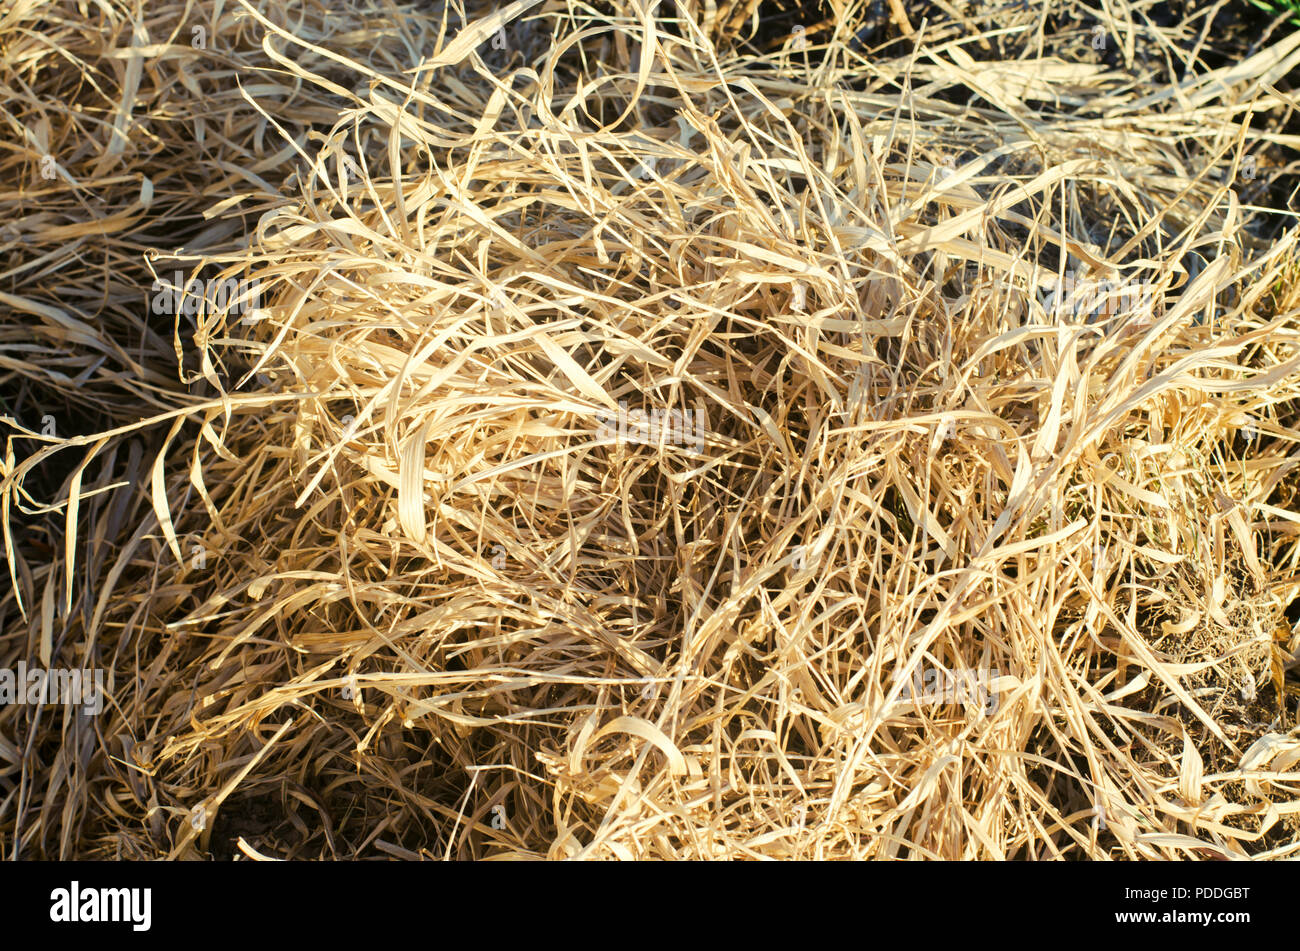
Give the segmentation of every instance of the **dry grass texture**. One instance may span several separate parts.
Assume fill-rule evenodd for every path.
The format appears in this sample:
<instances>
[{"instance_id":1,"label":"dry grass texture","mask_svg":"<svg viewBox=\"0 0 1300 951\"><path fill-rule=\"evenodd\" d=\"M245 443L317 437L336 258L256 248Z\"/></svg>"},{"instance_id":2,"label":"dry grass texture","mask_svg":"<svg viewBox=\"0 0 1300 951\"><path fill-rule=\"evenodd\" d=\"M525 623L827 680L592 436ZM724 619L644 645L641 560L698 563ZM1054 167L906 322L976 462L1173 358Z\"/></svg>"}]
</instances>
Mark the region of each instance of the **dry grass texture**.
<instances>
[{"instance_id":1,"label":"dry grass texture","mask_svg":"<svg viewBox=\"0 0 1300 951\"><path fill-rule=\"evenodd\" d=\"M835 7L829 26L745 43L753 5L679 3L678 11L551 0L461 11L377 4L55 2L12 3L0 15L6 149L0 156L0 349L9 436L0 486L10 578L0 662L105 668L110 701L98 718L60 707L0 707L0 847L13 857L1160 858L1294 855L1300 845L1300 735L1280 667L1296 644L1284 611L1300 593L1300 266L1292 221L1278 240L1260 240L1266 198L1294 180L1294 136L1248 119L1291 106L1279 82L1300 63L1300 33L1278 32L1241 61L1216 69L1180 55L1187 33L1095 14L1122 61L1089 62L1090 28L1045 37L1040 8L956 19L881 3ZM258 308L211 300L194 319L152 313L152 283L177 271L256 284ZM702 440L617 441L600 424L625 409L703 412ZM988 704L908 699L914 674L984 670ZM1120 291L1097 307L1054 306L1050 289L1110 280Z\"/></svg>"}]
</instances>

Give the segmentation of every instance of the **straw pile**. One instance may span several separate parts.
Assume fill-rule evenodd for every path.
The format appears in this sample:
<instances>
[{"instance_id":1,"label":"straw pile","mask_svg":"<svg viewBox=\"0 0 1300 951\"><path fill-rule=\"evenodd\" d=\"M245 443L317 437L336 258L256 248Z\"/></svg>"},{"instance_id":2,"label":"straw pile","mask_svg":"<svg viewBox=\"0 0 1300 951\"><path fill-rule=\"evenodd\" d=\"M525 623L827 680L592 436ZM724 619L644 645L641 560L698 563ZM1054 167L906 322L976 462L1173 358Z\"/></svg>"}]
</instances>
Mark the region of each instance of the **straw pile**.
<instances>
[{"instance_id":1,"label":"straw pile","mask_svg":"<svg viewBox=\"0 0 1300 951\"><path fill-rule=\"evenodd\" d=\"M94 718L72 706L0 706L0 848L7 857L1225 858L1294 855L1300 847L1300 711L1285 678L1300 595L1300 270L1293 217L1296 163L1286 78L1300 62L1300 35L1276 24L1214 60L1205 16L1166 24L1078 5L810 4L533 0L497 5L21 0L0 13L7 147L0 157L0 352L6 440L0 491L9 577L0 664L104 669L107 703Z\"/></svg>"}]
</instances>

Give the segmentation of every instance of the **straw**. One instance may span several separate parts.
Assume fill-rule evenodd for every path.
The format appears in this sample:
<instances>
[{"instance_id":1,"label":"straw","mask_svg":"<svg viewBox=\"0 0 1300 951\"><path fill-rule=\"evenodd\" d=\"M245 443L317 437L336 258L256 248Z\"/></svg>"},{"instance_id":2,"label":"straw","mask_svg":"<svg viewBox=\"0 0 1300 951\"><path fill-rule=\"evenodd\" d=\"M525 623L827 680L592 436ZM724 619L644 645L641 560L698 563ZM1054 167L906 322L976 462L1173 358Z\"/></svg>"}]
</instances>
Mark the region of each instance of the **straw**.
<instances>
[{"instance_id":1,"label":"straw","mask_svg":"<svg viewBox=\"0 0 1300 951\"><path fill-rule=\"evenodd\" d=\"M9 148L0 163L9 229L0 320L7 439L0 498L10 581L0 662L104 669L108 700L98 717L64 706L0 705L0 848L21 858L1275 858L1293 852L1300 806L1291 613L1297 595L1300 350L1293 99L1279 84L1300 62L1300 34L1279 32L1261 49L1191 56L1188 30L1073 4L1048 26L1042 6L836 3L779 16L764 5L541 2L474 6L224 3L79 5L55 0L0 17ZM166 314L178 269L208 300Z\"/></svg>"}]
</instances>

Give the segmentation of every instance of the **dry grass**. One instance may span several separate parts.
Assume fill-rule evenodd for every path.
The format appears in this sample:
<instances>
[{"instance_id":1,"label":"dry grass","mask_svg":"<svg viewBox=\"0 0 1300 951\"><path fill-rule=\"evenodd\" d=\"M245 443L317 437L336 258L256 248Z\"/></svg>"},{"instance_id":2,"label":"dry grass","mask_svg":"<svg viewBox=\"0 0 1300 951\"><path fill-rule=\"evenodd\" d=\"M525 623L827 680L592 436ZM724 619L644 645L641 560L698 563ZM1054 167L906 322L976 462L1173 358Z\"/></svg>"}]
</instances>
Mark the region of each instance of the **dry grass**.
<instances>
[{"instance_id":1,"label":"dry grass","mask_svg":"<svg viewBox=\"0 0 1300 951\"><path fill-rule=\"evenodd\" d=\"M757 5L679 3L679 16L620 0L597 9L558 0L437 13L394 4L149 3L54 1L0 12L0 84L6 89L0 347L9 436L0 485L10 578L0 665L97 666L108 671L110 705L95 719L69 708L0 706L0 848L12 857L1156 858L1294 855L1300 844L1300 734L1280 666L1298 645L1284 613L1300 595L1300 266L1293 215L1296 162L1285 78L1300 62L1300 34L1280 31L1228 66L1197 59L1199 22L1167 27L1092 13L1119 62L1099 62L1089 21L1047 33L1042 7L920 16L908 4L838 4L828 22L751 29ZM193 319L152 313L152 283L179 270L259 287L245 311L212 300ZM618 443L599 424L623 404L630 410L703 410L703 442ZM909 700L910 679L940 669L979 676L980 703ZM1048 292L1069 279L1120 289L1079 309Z\"/></svg>"}]
</instances>

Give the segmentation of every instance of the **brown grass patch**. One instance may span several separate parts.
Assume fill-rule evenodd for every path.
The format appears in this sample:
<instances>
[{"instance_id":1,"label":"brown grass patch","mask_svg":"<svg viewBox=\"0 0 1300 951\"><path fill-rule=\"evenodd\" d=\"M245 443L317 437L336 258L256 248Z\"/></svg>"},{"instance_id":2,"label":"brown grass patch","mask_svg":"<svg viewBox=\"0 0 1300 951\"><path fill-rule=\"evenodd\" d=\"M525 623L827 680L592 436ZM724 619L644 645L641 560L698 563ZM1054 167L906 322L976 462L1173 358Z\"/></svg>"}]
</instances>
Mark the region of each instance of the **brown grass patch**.
<instances>
[{"instance_id":1,"label":"brown grass patch","mask_svg":"<svg viewBox=\"0 0 1300 951\"><path fill-rule=\"evenodd\" d=\"M1087 19L1049 34L1036 13L891 19L869 4L835 5L831 25L746 40L747 8L678 3L677 12L556 0L433 13L395 5L149 4L148 13L116 0L86 13L74 2L25 4L0 17L10 147L0 159L5 238L0 347L10 430L0 485L10 577L0 663L104 668L109 702L93 719L70 707L0 706L0 847L19 857L1228 857L1294 855L1300 737L1279 661L1297 645L1285 613L1295 603L1300 336L1295 228L1286 210L1242 200L1294 188L1294 135L1251 116L1289 117L1300 34L1282 34L1232 66L1141 66L1162 51L1184 55L1187 28L1095 17L1117 63L1100 61ZM186 315L157 314L152 302L176 272L244 289ZM620 408L668 423L632 442L616 438ZM704 414L699 442L680 424Z\"/></svg>"}]
</instances>

